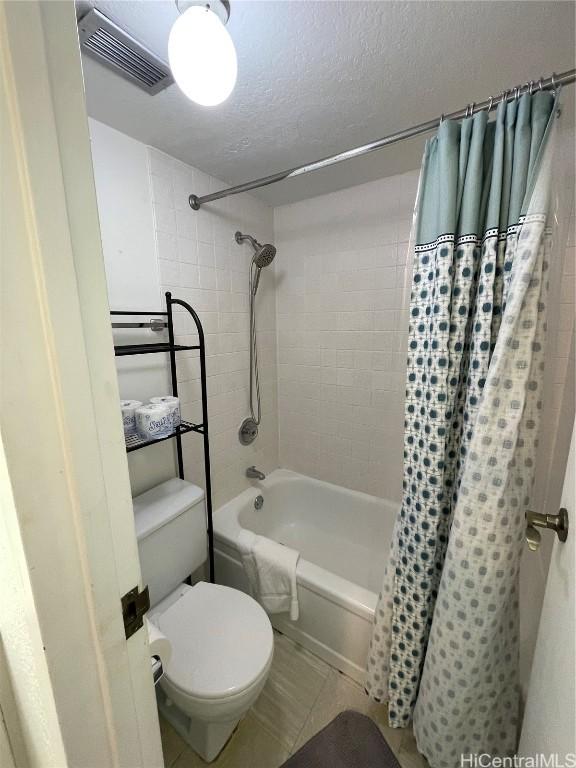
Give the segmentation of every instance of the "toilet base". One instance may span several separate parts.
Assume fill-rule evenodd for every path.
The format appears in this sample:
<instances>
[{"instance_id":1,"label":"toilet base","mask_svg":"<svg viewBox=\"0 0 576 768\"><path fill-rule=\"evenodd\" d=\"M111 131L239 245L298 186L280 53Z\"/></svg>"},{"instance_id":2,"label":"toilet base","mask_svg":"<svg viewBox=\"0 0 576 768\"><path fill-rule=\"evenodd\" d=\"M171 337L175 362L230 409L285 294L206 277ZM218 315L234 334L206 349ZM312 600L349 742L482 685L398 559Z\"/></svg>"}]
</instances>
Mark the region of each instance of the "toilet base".
<instances>
[{"instance_id":1,"label":"toilet base","mask_svg":"<svg viewBox=\"0 0 576 768\"><path fill-rule=\"evenodd\" d=\"M172 702L161 688L156 688L159 712L174 728L184 740L205 762L209 763L216 759L228 741L240 721L236 719L228 722L207 722L191 717L182 711Z\"/></svg>"}]
</instances>

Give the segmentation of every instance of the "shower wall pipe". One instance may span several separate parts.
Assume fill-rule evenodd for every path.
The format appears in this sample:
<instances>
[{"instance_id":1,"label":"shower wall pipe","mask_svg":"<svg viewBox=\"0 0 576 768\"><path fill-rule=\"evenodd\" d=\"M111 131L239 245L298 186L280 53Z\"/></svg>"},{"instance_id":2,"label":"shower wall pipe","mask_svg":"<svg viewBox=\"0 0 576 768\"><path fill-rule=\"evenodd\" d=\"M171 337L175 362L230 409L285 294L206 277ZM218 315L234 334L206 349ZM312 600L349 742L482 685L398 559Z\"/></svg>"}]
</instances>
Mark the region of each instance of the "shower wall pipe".
<instances>
[{"instance_id":1,"label":"shower wall pipe","mask_svg":"<svg viewBox=\"0 0 576 768\"><path fill-rule=\"evenodd\" d=\"M557 75L530 81L526 84L502 91L498 96L493 96L481 102L469 104L464 108L398 132L378 140L317 161L296 167L203 196L189 195L189 205L194 210L199 210L203 204L259 188L321 169L383 148L396 143L436 129L444 119L459 120L484 110L493 111L502 101L509 102L535 90L556 90L558 87L574 83L576 79L576 69L571 69Z\"/></svg>"}]
</instances>

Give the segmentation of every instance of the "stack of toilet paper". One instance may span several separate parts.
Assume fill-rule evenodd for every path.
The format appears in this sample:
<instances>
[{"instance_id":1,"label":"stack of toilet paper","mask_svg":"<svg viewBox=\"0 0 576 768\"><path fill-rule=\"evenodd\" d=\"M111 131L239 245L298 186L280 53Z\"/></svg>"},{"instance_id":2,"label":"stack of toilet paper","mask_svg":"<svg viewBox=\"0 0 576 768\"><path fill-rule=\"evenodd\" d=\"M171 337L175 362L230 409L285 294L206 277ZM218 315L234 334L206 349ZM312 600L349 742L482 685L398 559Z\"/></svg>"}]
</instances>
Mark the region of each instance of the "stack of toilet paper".
<instances>
[{"instance_id":1,"label":"stack of toilet paper","mask_svg":"<svg viewBox=\"0 0 576 768\"><path fill-rule=\"evenodd\" d=\"M170 396L159 396L150 398L150 403L168 406L172 421L174 430L181 424L179 397Z\"/></svg>"},{"instance_id":2,"label":"stack of toilet paper","mask_svg":"<svg viewBox=\"0 0 576 768\"><path fill-rule=\"evenodd\" d=\"M137 433L136 420L136 410L143 405L141 401L133 400L121 400L120 402L122 414L124 433L125 437L136 434Z\"/></svg>"},{"instance_id":3,"label":"stack of toilet paper","mask_svg":"<svg viewBox=\"0 0 576 768\"><path fill-rule=\"evenodd\" d=\"M131 400L121 400L121 406L125 438L137 434L145 440L154 440L166 437L173 433L181 422L179 398L172 396L160 396L151 398L149 403L145 405L141 401Z\"/></svg>"}]
</instances>

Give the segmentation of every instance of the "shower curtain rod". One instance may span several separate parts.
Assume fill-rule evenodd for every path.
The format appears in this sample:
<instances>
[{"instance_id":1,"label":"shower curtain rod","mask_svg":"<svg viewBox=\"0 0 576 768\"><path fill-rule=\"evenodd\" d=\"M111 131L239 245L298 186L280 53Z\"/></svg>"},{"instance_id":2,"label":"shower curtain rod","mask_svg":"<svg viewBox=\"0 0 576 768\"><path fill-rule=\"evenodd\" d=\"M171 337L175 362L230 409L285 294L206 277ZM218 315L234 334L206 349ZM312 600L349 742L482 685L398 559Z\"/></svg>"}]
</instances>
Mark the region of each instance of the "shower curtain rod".
<instances>
[{"instance_id":1,"label":"shower curtain rod","mask_svg":"<svg viewBox=\"0 0 576 768\"><path fill-rule=\"evenodd\" d=\"M532 93L535 89L544 90L554 90L559 86L575 83L576 77L576 69L570 69L558 75L554 74L547 78L541 78L502 92L497 96L488 98L482 102L469 104L467 107L393 134L381 139L308 164L300 166L202 196L191 194L189 198L189 205L194 210L199 210L203 204L248 191L311 172L378 150L395 143L434 130L445 119L460 120L482 110L492 111L502 101L508 102L526 93Z\"/></svg>"}]
</instances>

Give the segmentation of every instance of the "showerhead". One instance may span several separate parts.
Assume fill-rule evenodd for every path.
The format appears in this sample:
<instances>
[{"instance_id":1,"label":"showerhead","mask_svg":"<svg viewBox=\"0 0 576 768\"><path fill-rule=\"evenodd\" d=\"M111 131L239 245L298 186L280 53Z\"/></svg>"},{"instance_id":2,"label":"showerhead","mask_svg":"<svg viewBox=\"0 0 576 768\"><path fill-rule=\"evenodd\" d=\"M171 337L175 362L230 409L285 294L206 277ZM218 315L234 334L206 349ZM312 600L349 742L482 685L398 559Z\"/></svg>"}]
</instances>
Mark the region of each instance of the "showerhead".
<instances>
[{"instance_id":1,"label":"showerhead","mask_svg":"<svg viewBox=\"0 0 576 768\"><path fill-rule=\"evenodd\" d=\"M235 234L235 241L239 244L246 240L247 240L251 243L254 250L253 262L258 269L261 269L271 264L276 255L276 247L271 244L261 244L249 235L245 235L238 231Z\"/></svg>"},{"instance_id":2,"label":"showerhead","mask_svg":"<svg viewBox=\"0 0 576 768\"><path fill-rule=\"evenodd\" d=\"M259 245L254 255L253 260L257 267L262 268L266 267L274 260L276 253L276 247L270 244L265 244L263 245Z\"/></svg>"}]
</instances>

